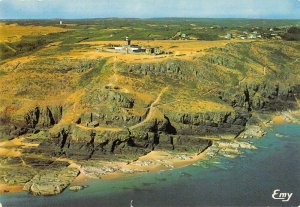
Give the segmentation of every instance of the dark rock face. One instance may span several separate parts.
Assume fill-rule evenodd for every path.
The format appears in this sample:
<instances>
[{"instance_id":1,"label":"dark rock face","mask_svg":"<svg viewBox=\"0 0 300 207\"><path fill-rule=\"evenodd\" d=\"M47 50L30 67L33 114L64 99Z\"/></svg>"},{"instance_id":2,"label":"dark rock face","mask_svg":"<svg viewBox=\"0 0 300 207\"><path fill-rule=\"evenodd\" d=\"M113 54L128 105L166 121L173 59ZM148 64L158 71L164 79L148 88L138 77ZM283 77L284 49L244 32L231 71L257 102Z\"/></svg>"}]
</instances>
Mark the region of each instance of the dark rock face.
<instances>
[{"instance_id":1,"label":"dark rock face","mask_svg":"<svg viewBox=\"0 0 300 207\"><path fill-rule=\"evenodd\" d=\"M177 135L176 129L172 126L168 117L166 117L162 120L155 120L139 127L134 129L128 129L121 131L105 131L101 132L93 130L81 130L78 126L72 125L63 127L59 133L51 135L51 138L40 144L39 148L35 149L35 153L48 153L57 156L65 156L77 159L94 159L98 158L106 160L107 159L135 159L149 152L154 149L162 149L182 151L190 151L197 152L201 151L209 146L212 143L204 138L185 135Z\"/></svg>"},{"instance_id":2,"label":"dark rock face","mask_svg":"<svg viewBox=\"0 0 300 207\"><path fill-rule=\"evenodd\" d=\"M238 112L209 112L205 113L181 113L169 116L173 121L173 122L178 134L187 135L196 135L200 136L209 135L232 134L238 135L242 131L243 131L248 119L250 118L250 114L246 113Z\"/></svg>"},{"instance_id":3,"label":"dark rock face","mask_svg":"<svg viewBox=\"0 0 300 207\"><path fill-rule=\"evenodd\" d=\"M91 109L80 115L79 119L75 121L78 124L82 124L86 126L89 126L91 122L97 121L101 126L109 126L120 127L129 126L137 123L141 121L143 115L130 113L131 109L133 109L137 105L141 105L141 101L137 100L131 93L127 93L121 92L120 88L116 86L115 87L106 85L108 86L101 87L91 91L82 97L82 101ZM103 105L107 105L104 108Z\"/></svg>"},{"instance_id":4,"label":"dark rock face","mask_svg":"<svg viewBox=\"0 0 300 207\"><path fill-rule=\"evenodd\" d=\"M28 129L25 127L19 127L13 124L7 123L4 125L0 126L0 138L7 138L11 139L15 137L19 136L28 132Z\"/></svg>"},{"instance_id":5,"label":"dark rock face","mask_svg":"<svg viewBox=\"0 0 300 207\"><path fill-rule=\"evenodd\" d=\"M295 96L300 91L299 86L297 86L273 85L265 83L260 84L242 85L239 90L233 93L230 91L225 92L220 95L221 99L229 103L234 107L239 108L237 107L243 108L250 112L254 110L255 111L280 111L290 109L296 109L297 107Z\"/></svg>"},{"instance_id":6,"label":"dark rock face","mask_svg":"<svg viewBox=\"0 0 300 207\"><path fill-rule=\"evenodd\" d=\"M83 130L76 126L72 125L62 127L60 131L56 134L51 134L49 138L42 142L38 148L33 150L32 152L37 153L45 153L53 156L64 156L71 157L77 159L86 159L95 158L110 159L115 158L111 155L116 154L122 154L124 150L131 146L132 144L129 131L125 131L109 132L107 131L99 132L92 130Z\"/></svg>"},{"instance_id":7,"label":"dark rock face","mask_svg":"<svg viewBox=\"0 0 300 207\"><path fill-rule=\"evenodd\" d=\"M63 113L63 109L62 106L53 106L41 107L37 106L29 111L24 115L24 120L17 121L13 120L6 120L4 123L3 120L0 120L0 138L6 137L11 138L13 138L22 135L26 133L35 133L42 129L46 129L51 127L58 123L62 117Z\"/></svg>"},{"instance_id":8,"label":"dark rock face","mask_svg":"<svg viewBox=\"0 0 300 207\"><path fill-rule=\"evenodd\" d=\"M213 112L183 113L166 113L163 119L155 119L144 124L136 128L128 128L121 131L107 131L83 130L74 124L62 127L58 133L52 135L36 149L36 152L43 153L48 153L52 155L59 156L63 155L77 159L127 159L134 159L155 149L164 150L199 152L211 145L211 141L205 139L205 136L211 136L223 139L233 139L241 133L245 128L246 124L251 117L252 111L266 111L283 110L287 108L293 108L295 104L295 93L299 93L299 87L282 88L279 86L272 87L267 85L245 85L233 93L228 92L220 93L220 98L224 101L230 103L233 107L233 111ZM93 112L89 116L80 118L77 124L87 119L90 121L88 125L98 126L97 116Z\"/></svg>"},{"instance_id":9,"label":"dark rock face","mask_svg":"<svg viewBox=\"0 0 300 207\"><path fill-rule=\"evenodd\" d=\"M156 146L155 149L166 150L174 150L180 152L186 152L197 153L201 152L211 145L212 144L210 140L206 140L205 138L195 137L196 136L180 135L176 135L160 134L159 137L159 141Z\"/></svg>"},{"instance_id":10,"label":"dark rock face","mask_svg":"<svg viewBox=\"0 0 300 207\"><path fill-rule=\"evenodd\" d=\"M49 106L42 108L38 106L37 106L26 114L24 118L25 118L25 122L29 128L43 128L50 127L58 123L58 122L62 117L63 113L63 109L62 106Z\"/></svg>"},{"instance_id":11,"label":"dark rock face","mask_svg":"<svg viewBox=\"0 0 300 207\"><path fill-rule=\"evenodd\" d=\"M22 159L24 163L28 166L33 167L35 169L45 169L47 167L51 167L53 169L68 167L69 163L61 161L56 161L44 159L34 158L27 157L23 157Z\"/></svg>"},{"instance_id":12,"label":"dark rock face","mask_svg":"<svg viewBox=\"0 0 300 207\"><path fill-rule=\"evenodd\" d=\"M121 107L126 108L133 108L134 104L134 99L131 98L124 95L124 94L111 90L113 91L109 91L106 98L111 102L114 102Z\"/></svg>"},{"instance_id":13,"label":"dark rock face","mask_svg":"<svg viewBox=\"0 0 300 207\"><path fill-rule=\"evenodd\" d=\"M189 74L190 74L191 70L190 66L187 66L184 61L179 61L173 60L175 61L163 62L164 63L150 64L146 63L140 64L128 65L121 69L120 68L121 72L125 71L128 72L132 74L141 75L162 75L173 79L174 80L188 80L191 78Z\"/></svg>"},{"instance_id":14,"label":"dark rock face","mask_svg":"<svg viewBox=\"0 0 300 207\"><path fill-rule=\"evenodd\" d=\"M144 117L145 116L140 116L128 114L123 114L119 111L109 112L109 113L101 111L91 111L93 112L83 114L74 122L77 124L82 124L86 126L94 127L98 125L105 126L117 126L115 127L122 126L128 126L139 123Z\"/></svg>"}]
</instances>

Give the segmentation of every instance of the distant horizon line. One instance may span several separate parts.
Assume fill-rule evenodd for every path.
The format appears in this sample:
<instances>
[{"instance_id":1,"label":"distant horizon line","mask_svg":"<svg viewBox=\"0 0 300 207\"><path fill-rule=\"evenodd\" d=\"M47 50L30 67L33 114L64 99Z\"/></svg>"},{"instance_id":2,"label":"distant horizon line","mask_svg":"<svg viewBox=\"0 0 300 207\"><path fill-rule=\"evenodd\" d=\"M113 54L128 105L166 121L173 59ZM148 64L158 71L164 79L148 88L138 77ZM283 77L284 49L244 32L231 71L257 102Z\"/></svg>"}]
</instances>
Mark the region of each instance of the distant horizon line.
<instances>
[{"instance_id":1,"label":"distant horizon line","mask_svg":"<svg viewBox=\"0 0 300 207\"><path fill-rule=\"evenodd\" d=\"M104 17L84 18L62 18L56 17L54 18L9 18L0 18L0 21L4 21L23 20L68 20L86 20L105 19L139 19L143 20L152 19L226 19L239 20L237 19L246 20L300 20L300 18L264 18L244 17Z\"/></svg>"}]
</instances>

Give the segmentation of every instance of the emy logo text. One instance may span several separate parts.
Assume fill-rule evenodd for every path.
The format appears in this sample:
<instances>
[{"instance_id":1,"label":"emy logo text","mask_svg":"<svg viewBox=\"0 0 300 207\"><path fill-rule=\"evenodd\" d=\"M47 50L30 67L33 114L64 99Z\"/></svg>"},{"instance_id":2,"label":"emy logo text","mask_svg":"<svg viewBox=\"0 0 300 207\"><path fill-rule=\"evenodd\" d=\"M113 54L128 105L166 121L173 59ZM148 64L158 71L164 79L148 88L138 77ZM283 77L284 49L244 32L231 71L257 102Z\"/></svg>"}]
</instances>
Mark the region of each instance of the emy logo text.
<instances>
[{"instance_id":1,"label":"emy logo text","mask_svg":"<svg viewBox=\"0 0 300 207\"><path fill-rule=\"evenodd\" d=\"M272 198L276 200L281 200L283 202L288 202L291 198L293 194L294 193L284 193L279 190L281 189L277 189L273 191Z\"/></svg>"}]
</instances>

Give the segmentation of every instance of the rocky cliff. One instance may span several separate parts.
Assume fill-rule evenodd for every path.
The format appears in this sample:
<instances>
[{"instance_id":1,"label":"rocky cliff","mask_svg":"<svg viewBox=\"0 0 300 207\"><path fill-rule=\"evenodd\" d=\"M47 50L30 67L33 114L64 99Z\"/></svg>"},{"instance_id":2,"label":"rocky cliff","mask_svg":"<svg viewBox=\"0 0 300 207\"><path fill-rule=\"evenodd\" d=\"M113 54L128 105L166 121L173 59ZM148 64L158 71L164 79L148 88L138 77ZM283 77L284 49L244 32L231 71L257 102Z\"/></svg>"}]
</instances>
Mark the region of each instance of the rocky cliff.
<instances>
[{"instance_id":1,"label":"rocky cliff","mask_svg":"<svg viewBox=\"0 0 300 207\"><path fill-rule=\"evenodd\" d=\"M300 93L299 62L298 43L286 43L278 41L265 43L259 42L229 44L221 48L211 48L206 50L204 55L200 55L191 59L170 57L166 60L152 62L132 63L122 62L93 65L94 70L90 64L88 69L74 73L82 77L74 81L73 92L61 104L51 105L36 105L19 114L18 118L9 117L3 112L0 120L2 124L1 129L2 137L15 137L25 133L35 133L43 140L37 148L25 150L31 153L42 153L54 156L64 156L79 159L134 159L155 149L182 151L199 152L211 145L210 139L234 139L242 132L254 113L265 113L298 108L297 99ZM86 85L78 84L82 82L84 76Z\"/></svg>"}]
</instances>

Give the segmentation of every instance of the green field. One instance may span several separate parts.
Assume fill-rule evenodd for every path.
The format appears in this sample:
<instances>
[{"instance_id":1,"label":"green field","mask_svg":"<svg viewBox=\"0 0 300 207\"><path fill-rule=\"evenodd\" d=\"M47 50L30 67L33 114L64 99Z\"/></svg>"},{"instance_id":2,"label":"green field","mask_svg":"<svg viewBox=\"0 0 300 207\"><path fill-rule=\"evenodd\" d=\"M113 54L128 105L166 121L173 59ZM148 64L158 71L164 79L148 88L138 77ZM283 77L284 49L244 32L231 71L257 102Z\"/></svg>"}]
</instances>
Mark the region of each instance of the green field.
<instances>
[{"instance_id":1,"label":"green field","mask_svg":"<svg viewBox=\"0 0 300 207\"><path fill-rule=\"evenodd\" d=\"M64 20L63 25L59 25L59 20L46 20L42 21L36 20L24 21L1 21L8 26L16 23L21 26L35 27L42 26L47 27L51 26L66 30L60 33L52 33L40 36L40 32L36 31L36 35L32 34L23 36L20 41L1 43L0 47L1 51L1 59L37 49L50 43L54 42L63 41L59 50L70 50L70 44L82 42L106 40L122 40L127 36L134 40L159 40L182 39L180 34L186 34L186 39L203 40L222 40L227 33L233 33L237 35L242 35L244 31L249 33L255 31L264 35L264 38L269 39L271 34L270 29L274 29L282 38L293 39L299 40L299 30L290 30L291 34L287 34L287 29L293 27L299 27L300 20L258 20L236 19L186 19L178 18L156 19L122 19L115 18L111 19L97 19L75 20ZM32 31L32 28L27 29Z\"/></svg>"}]
</instances>

